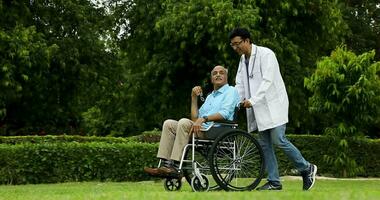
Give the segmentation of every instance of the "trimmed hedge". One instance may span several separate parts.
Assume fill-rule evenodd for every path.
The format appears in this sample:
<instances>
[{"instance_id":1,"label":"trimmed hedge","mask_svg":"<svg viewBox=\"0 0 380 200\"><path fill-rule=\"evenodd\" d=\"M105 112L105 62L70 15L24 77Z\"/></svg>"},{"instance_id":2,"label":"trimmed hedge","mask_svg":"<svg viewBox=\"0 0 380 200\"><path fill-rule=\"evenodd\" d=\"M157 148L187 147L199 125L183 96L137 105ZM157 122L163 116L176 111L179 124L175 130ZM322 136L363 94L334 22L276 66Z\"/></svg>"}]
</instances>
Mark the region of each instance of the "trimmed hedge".
<instances>
[{"instance_id":1,"label":"trimmed hedge","mask_svg":"<svg viewBox=\"0 0 380 200\"><path fill-rule=\"evenodd\" d=\"M326 164L323 160L323 155L335 155L336 149L338 146L339 141L335 140L333 137L325 136L299 135L287 135L288 139L297 147L308 161L314 163L318 166L318 174L331 177L337 176L338 172L334 166ZM355 159L358 165L364 167L364 172L357 175L361 177L380 177L380 139L367 139L363 138L358 140L349 140L348 145L351 150L349 156L350 157ZM277 150L277 154L279 158L279 167L283 175L284 174L291 174L290 169L294 168L293 164L289 162L289 161L282 151Z\"/></svg>"},{"instance_id":2,"label":"trimmed hedge","mask_svg":"<svg viewBox=\"0 0 380 200\"><path fill-rule=\"evenodd\" d=\"M144 166L156 166L157 162L156 155L160 136L158 131L152 131L126 139L122 138L102 137L103 138L76 136L36 136L0 137L1 144L0 145L0 184L52 183L74 181L135 181L152 179L142 171ZM318 174L326 176L334 176L337 172L337 170L323 162L323 155L331 155L336 151L335 148L339 144L332 137L304 135L288 135L288 137L301 152L307 160L318 165ZM359 165L364 167L365 171L358 176L369 177L380 177L380 140L361 139L361 140L349 141L349 146L352 150L350 156L354 158ZM280 172L282 175L294 173L293 166L282 152L278 150L277 152Z\"/></svg>"},{"instance_id":3,"label":"trimmed hedge","mask_svg":"<svg viewBox=\"0 0 380 200\"><path fill-rule=\"evenodd\" d=\"M12 145L6 144L0 144L0 184L15 184L38 183L51 183L73 181L130 181L145 180L150 178L142 172L143 166L149 166L156 165L157 161L154 156L157 151L157 144L135 143L137 142L119 143L112 144L106 143L97 143L93 142L87 143L66 142L64 143L54 143L36 144L28 143Z\"/></svg>"},{"instance_id":4,"label":"trimmed hedge","mask_svg":"<svg viewBox=\"0 0 380 200\"><path fill-rule=\"evenodd\" d=\"M318 167L318 174L331 177L337 176L339 170L332 166L323 161L323 155L334 155L339 142L334 139L335 138L330 136L310 135L287 135L287 138L299 149L306 160L317 165ZM350 157L355 158L358 165L364 167L364 172L357 175L363 177L380 177L380 139L368 139L365 138L357 140L349 140L348 142L351 152ZM277 154L279 168L281 175L294 175L296 170L295 170L293 165L282 151L276 148L276 156ZM136 137L137 141L150 143L159 142L160 136L158 131L151 131Z\"/></svg>"},{"instance_id":5,"label":"trimmed hedge","mask_svg":"<svg viewBox=\"0 0 380 200\"><path fill-rule=\"evenodd\" d=\"M92 137L84 136L80 136L64 135L56 136L49 135L45 136L0 136L0 144L15 144L32 143L36 144L45 143L49 143L70 142L86 143L91 142L103 142L112 144L117 143L125 143L131 141L136 141L138 140L134 137L127 138L113 137L102 137L90 136Z\"/></svg>"}]
</instances>

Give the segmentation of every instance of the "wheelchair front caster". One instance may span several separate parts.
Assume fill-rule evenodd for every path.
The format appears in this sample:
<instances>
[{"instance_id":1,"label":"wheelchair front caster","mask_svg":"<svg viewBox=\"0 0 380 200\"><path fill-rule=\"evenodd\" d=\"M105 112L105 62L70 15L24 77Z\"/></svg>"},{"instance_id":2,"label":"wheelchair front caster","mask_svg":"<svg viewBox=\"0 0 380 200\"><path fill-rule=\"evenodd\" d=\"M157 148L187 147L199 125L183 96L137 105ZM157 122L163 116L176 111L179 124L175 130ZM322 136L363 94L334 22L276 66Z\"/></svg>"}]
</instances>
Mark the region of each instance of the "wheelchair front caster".
<instances>
[{"instance_id":1,"label":"wheelchair front caster","mask_svg":"<svg viewBox=\"0 0 380 200\"><path fill-rule=\"evenodd\" d=\"M165 181L164 185L165 189L165 190L170 191L176 191L180 190L180 189L182 185L181 178L166 178Z\"/></svg>"},{"instance_id":2,"label":"wheelchair front caster","mask_svg":"<svg viewBox=\"0 0 380 200\"><path fill-rule=\"evenodd\" d=\"M208 191L209 189L209 182L207 177L203 174L201 174L201 177L196 176L192 177L191 182L191 186L193 191L195 192L199 192Z\"/></svg>"}]
</instances>

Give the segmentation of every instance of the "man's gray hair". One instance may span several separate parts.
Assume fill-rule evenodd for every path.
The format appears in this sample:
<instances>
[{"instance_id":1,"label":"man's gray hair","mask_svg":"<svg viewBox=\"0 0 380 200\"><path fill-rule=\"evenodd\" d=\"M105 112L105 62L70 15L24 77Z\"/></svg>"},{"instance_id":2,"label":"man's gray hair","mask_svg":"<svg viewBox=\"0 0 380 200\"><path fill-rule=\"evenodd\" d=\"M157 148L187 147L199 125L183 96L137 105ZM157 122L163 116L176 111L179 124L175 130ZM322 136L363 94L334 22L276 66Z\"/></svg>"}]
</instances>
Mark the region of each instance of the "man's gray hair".
<instances>
[{"instance_id":1,"label":"man's gray hair","mask_svg":"<svg viewBox=\"0 0 380 200\"><path fill-rule=\"evenodd\" d=\"M221 65L217 65L212 69L211 73L214 69L214 68L219 66L223 68L226 72L226 75L228 75L228 69L225 67Z\"/></svg>"}]
</instances>

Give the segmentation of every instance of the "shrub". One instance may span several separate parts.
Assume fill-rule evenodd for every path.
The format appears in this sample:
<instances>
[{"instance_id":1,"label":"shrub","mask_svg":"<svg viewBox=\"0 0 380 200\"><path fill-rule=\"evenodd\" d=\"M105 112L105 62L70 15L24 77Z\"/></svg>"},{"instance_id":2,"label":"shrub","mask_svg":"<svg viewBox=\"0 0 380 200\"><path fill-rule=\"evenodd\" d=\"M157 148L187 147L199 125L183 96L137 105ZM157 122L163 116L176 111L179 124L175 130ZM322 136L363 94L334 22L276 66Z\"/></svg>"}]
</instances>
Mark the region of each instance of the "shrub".
<instances>
[{"instance_id":1,"label":"shrub","mask_svg":"<svg viewBox=\"0 0 380 200\"><path fill-rule=\"evenodd\" d=\"M380 106L380 80L379 76L380 70L380 62L375 61L375 51L371 51L358 56L344 47L340 47L333 51L330 57L325 57L317 63L317 68L310 78L305 78L305 86L313 93L309 100L309 110L314 113L317 113L325 117L328 122L325 129L326 134L342 137L353 136L363 134L367 134L368 128L374 126L380 113L379 104Z\"/></svg>"},{"instance_id":2,"label":"shrub","mask_svg":"<svg viewBox=\"0 0 380 200\"><path fill-rule=\"evenodd\" d=\"M146 131L139 135L130 137L131 142L132 141L143 142L150 143L154 143L159 142L161 135L161 131L157 130L159 129L155 129L151 131Z\"/></svg>"},{"instance_id":3,"label":"shrub","mask_svg":"<svg viewBox=\"0 0 380 200\"><path fill-rule=\"evenodd\" d=\"M157 166L156 156L159 138L159 131L149 131L139 136L135 136L127 139L106 137L101 138L91 137L55 136L36 136L0 138L0 160L0 184L54 183L58 182L79 181L135 181L152 179L143 172L143 166ZM326 176L340 176L340 169L323 161L324 155L333 155L337 150L339 140L329 136L297 135L288 135L289 139L297 146L307 160L318 165L318 174ZM380 140L368 139L347 140L351 149L349 156L356 159L357 163L364 167L364 171L360 172L357 176L370 177L380 177ZM285 175L293 174L294 165L286 157L282 151L277 150L280 174Z\"/></svg>"},{"instance_id":4,"label":"shrub","mask_svg":"<svg viewBox=\"0 0 380 200\"><path fill-rule=\"evenodd\" d=\"M318 174L326 176L342 177L344 168L338 168L333 164L324 161L324 157L327 156L335 155L338 150L340 141L338 138L329 136L296 135L287 135L288 139L299 149L305 158L310 162L318 165ZM380 177L380 171L378 170L380 167L380 139L365 139L367 138L357 139L352 138L347 140L350 150L348 155L350 158L354 158L357 164L363 167L364 170L357 173L356 176L367 177ZM283 175L290 174L294 166L282 151L277 150L277 152L279 163L279 169Z\"/></svg>"},{"instance_id":5,"label":"shrub","mask_svg":"<svg viewBox=\"0 0 380 200\"><path fill-rule=\"evenodd\" d=\"M142 170L144 166L150 166L155 165L157 161L154 156L157 151L157 144L138 143L134 142L109 144L109 143L90 142L88 143L64 142L66 143L42 143L36 144L26 143L13 145L5 144L0 144L0 184L49 183L75 181L90 181L94 180L103 181L131 181L144 180L149 178Z\"/></svg>"},{"instance_id":6,"label":"shrub","mask_svg":"<svg viewBox=\"0 0 380 200\"><path fill-rule=\"evenodd\" d=\"M378 122L380 99L380 81L379 77L380 69L380 62L375 61L375 51L368 52L358 56L344 47L339 47L331 53L331 57L326 57L317 63L317 68L310 78L305 78L305 86L313 93L309 100L309 110L314 113L324 116L326 127L323 133L337 137L333 140L339 140L336 151L331 154L324 156L324 161L328 164L334 165L339 171L343 177L349 177L357 175L364 171L364 167L357 163L354 157L350 156L353 149L349 144L348 140L351 140L363 135L369 135L368 131L374 128Z\"/></svg>"},{"instance_id":7,"label":"shrub","mask_svg":"<svg viewBox=\"0 0 380 200\"><path fill-rule=\"evenodd\" d=\"M32 143L36 144L45 143L52 143L73 142L81 143L94 142L101 142L113 144L114 143L125 143L129 141L139 141L133 138L129 138L103 137L99 137L93 136L89 137L85 136L70 136L66 135L54 136L48 135L46 136L0 136L0 144L13 144Z\"/></svg>"}]
</instances>

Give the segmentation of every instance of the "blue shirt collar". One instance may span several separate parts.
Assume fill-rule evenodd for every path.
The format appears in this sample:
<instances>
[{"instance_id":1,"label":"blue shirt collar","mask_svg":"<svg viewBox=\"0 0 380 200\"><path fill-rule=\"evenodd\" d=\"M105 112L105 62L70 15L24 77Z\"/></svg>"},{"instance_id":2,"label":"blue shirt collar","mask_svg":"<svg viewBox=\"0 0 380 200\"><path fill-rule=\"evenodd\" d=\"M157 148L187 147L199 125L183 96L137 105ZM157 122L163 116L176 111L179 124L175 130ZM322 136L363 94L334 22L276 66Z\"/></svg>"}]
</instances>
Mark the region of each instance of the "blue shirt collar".
<instances>
[{"instance_id":1,"label":"blue shirt collar","mask_svg":"<svg viewBox=\"0 0 380 200\"><path fill-rule=\"evenodd\" d=\"M217 90L214 90L212 93L213 96L217 95L219 93L223 93L228 89L229 85L228 83L226 84Z\"/></svg>"}]
</instances>

